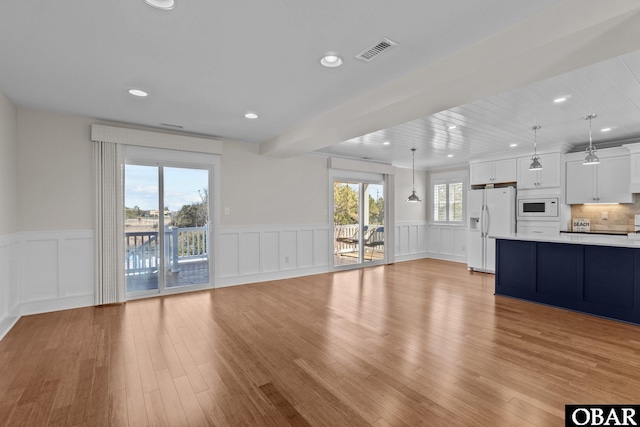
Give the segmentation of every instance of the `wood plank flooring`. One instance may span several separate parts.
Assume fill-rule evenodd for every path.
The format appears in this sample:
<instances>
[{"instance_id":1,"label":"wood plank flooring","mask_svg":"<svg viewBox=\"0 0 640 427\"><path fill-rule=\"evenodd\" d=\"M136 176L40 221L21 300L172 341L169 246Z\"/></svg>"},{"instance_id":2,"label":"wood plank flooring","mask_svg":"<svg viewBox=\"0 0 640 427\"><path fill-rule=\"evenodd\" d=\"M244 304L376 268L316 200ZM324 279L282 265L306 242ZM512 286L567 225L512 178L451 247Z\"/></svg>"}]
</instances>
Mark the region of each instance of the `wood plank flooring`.
<instances>
[{"instance_id":1,"label":"wood plank flooring","mask_svg":"<svg viewBox=\"0 0 640 427\"><path fill-rule=\"evenodd\" d=\"M640 403L640 327L496 296L492 275L468 272L465 265L434 260L419 260L392 265L128 302L124 305L86 308L23 317L0 343L0 426L100 426L242 426L357 426L361 425L496 426L563 426L564 404L587 403Z\"/></svg>"}]
</instances>

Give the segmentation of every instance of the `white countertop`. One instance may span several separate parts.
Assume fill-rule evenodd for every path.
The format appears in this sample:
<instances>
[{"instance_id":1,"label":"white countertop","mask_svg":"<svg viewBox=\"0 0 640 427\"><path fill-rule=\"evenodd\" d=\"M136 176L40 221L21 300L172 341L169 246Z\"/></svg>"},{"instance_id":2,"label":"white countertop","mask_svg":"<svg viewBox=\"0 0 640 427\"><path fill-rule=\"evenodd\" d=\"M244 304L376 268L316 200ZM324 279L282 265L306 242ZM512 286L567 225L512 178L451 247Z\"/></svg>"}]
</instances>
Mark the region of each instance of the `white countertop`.
<instances>
[{"instance_id":1,"label":"white countertop","mask_svg":"<svg viewBox=\"0 0 640 427\"><path fill-rule=\"evenodd\" d=\"M588 235L562 234L550 236L537 234L530 234L513 233L504 235L491 235L488 237L499 239L529 241L556 243L591 245L636 248L640 248L640 240L629 239L627 236L621 235Z\"/></svg>"}]
</instances>

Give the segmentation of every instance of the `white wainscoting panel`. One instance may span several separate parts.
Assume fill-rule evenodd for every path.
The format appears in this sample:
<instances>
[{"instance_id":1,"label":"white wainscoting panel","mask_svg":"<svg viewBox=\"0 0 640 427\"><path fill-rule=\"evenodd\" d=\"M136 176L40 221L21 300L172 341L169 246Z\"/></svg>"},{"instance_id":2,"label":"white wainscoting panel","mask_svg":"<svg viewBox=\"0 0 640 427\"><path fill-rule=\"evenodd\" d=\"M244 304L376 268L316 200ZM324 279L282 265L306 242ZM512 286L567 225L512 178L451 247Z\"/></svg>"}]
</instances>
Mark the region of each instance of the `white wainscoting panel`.
<instances>
[{"instance_id":1,"label":"white wainscoting panel","mask_svg":"<svg viewBox=\"0 0 640 427\"><path fill-rule=\"evenodd\" d=\"M245 272L248 274L258 274L260 271L260 232L248 232L240 235L239 234L240 244L239 270L234 271L235 276L241 271Z\"/></svg>"},{"instance_id":2,"label":"white wainscoting panel","mask_svg":"<svg viewBox=\"0 0 640 427\"><path fill-rule=\"evenodd\" d=\"M297 226L233 227L219 227L219 252L221 256L215 286L220 287L292 277L327 272L329 268L328 259L328 242L329 230L327 225L301 225Z\"/></svg>"},{"instance_id":3,"label":"white wainscoting panel","mask_svg":"<svg viewBox=\"0 0 640 427\"><path fill-rule=\"evenodd\" d=\"M240 269L240 243L239 243L241 235L238 233L219 233L219 249L217 253L220 253L219 266L220 270L219 277L229 277L238 276Z\"/></svg>"},{"instance_id":4,"label":"white wainscoting panel","mask_svg":"<svg viewBox=\"0 0 640 427\"><path fill-rule=\"evenodd\" d=\"M467 259L466 255L467 235L467 230L464 226L429 224L427 231L427 239L428 243L427 250L428 252L427 257L466 263Z\"/></svg>"},{"instance_id":5,"label":"white wainscoting panel","mask_svg":"<svg viewBox=\"0 0 640 427\"><path fill-rule=\"evenodd\" d=\"M19 269L19 292L20 314L24 315L93 305L94 283L94 265L93 260L94 238L92 229L63 231L39 232L24 232L19 234Z\"/></svg>"},{"instance_id":6,"label":"white wainscoting panel","mask_svg":"<svg viewBox=\"0 0 640 427\"><path fill-rule=\"evenodd\" d=\"M34 314L93 305L94 281L94 266L93 262L94 238L92 229L48 232L23 232L0 237L0 339L22 315Z\"/></svg>"},{"instance_id":7,"label":"white wainscoting panel","mask_svg":"<svg viewBox=\"0 0 640 427\"><path fill-rule=\"evenodd\" d=\"M18 290L17 277L17 258L18 238L17 234L0 235L0 340L7 333L19 318Z\"/></svg>"},{"instance_id":8,"label":"white wainscoting panel","mask_svg":"<svg viewBox=\"0 0 640 427\"><path fill-rule=\"evenodd\" d=\"M261 234L261 251L260 255L262 262L261 273L277 272L280 268L279 256L279 237L280 231L268 231ZM239 272L239 274L244 274L244 272Z\"/></svg>"},{"instance_id":9,"label":"white wainscoting panel","mask_svg":"<svg viewBox=\"0 0 640 427\"><path fill-rule=\"evenodd\" d=\"M396 239L395 246L395 261L398 262L427 257L427 223L402 222L404 223L396 223L395 228L395 235Z\"/></svg>"}]
</instances>

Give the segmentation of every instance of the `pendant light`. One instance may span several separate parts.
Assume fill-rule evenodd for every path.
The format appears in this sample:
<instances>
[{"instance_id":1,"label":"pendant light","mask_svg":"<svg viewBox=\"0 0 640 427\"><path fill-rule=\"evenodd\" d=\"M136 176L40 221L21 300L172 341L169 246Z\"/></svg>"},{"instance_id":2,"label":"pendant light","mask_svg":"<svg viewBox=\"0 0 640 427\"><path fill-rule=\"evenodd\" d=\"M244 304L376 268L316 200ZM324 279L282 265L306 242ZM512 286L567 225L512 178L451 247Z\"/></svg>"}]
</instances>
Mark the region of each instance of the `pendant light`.
<instances>
[{"instance_id":1,"label":"pendant light","mask_svg":"<svg viewBox=\"0 0 640 427\"><path fill-rule=\"evenodd\" d=\"M542 127L538 125L534 125L531 129L533 130L534 134L534 155L533 155L531 160L532 160L531 164L529 168L530 171L542 170L542 166L540 162L539 156L537 154L537 130L541 128Z\"/></svg>"},{"instance_id":2,"label":"pendant light","mask_svg":"<svg viewBox=\"0 0 640 427\"><path fill-rule=\"evenodd\" d=\"M591 121L598 116L595 114L588 114L584 119L589 121L589 146L586 150L587 154L583 163L583 165L595 165L600 163L598 156L596 154L596 149L593 145L592 140L592 128Z\"/></svg>"},{"instance_id":3,"label":"pendant light","mask_svg":"<svg viewBox=\"0 0 640 427\"><path fill-rule=\"evenodd\" d=\"M420 198L417 196L415 188L415 154L416 148L411 148L412 154L412 179L413 187L411 195L407 198L406 202L421 202Z\"/></svg>"}]
</instances>

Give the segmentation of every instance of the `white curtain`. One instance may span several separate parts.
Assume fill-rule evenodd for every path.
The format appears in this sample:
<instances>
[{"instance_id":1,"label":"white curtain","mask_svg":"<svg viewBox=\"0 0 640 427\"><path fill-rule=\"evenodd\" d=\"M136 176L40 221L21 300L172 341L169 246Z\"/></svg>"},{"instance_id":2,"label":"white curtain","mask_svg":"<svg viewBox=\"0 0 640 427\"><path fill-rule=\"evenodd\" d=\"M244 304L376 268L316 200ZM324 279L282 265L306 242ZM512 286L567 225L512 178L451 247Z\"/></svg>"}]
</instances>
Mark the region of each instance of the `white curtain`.
<instances>
[{"instance_id":1,"label":"white curtain","mask_svg":"<svg viewBox=\"0 0 640 427\"><path fill-rule=\"evenodd\" d=\"M95 208L96 218L95 257L95 304L100 305L124 302L126 299L124 269L124 246L122 242L124 235L123 212L123 162L122 147L118 144L110 142L94 141L94 164L96 204Z\"/></svg>"}]
</instances>

